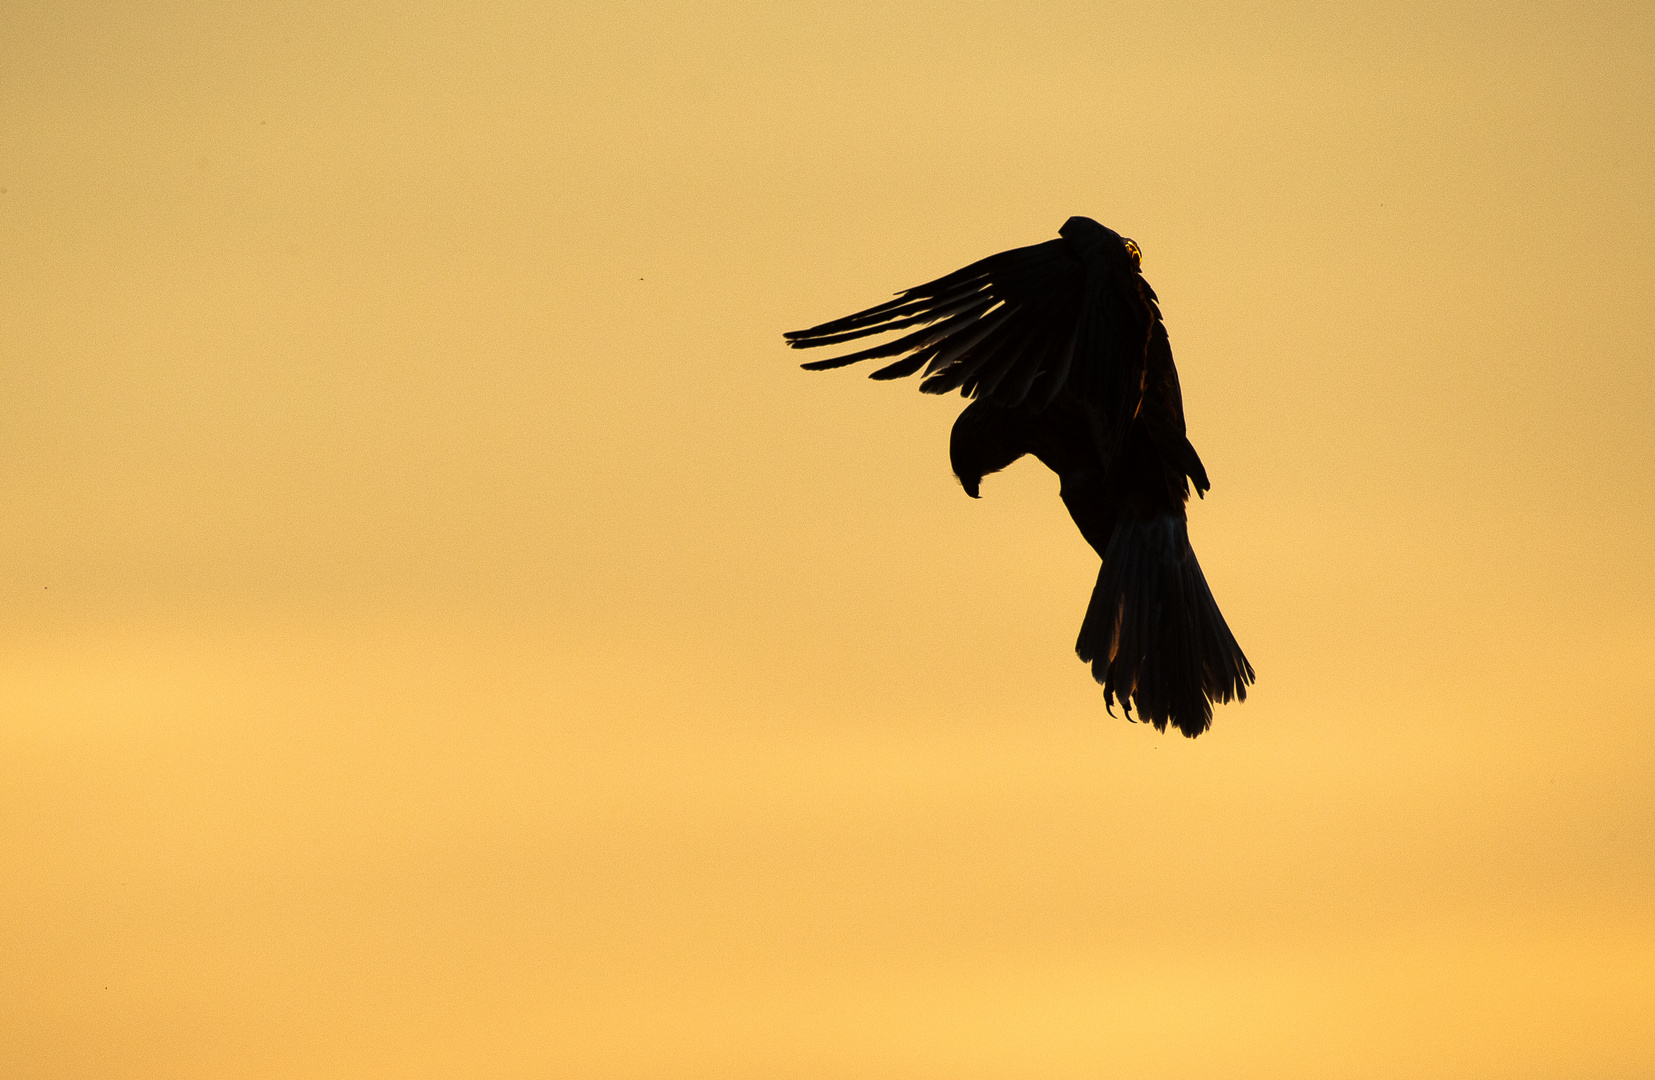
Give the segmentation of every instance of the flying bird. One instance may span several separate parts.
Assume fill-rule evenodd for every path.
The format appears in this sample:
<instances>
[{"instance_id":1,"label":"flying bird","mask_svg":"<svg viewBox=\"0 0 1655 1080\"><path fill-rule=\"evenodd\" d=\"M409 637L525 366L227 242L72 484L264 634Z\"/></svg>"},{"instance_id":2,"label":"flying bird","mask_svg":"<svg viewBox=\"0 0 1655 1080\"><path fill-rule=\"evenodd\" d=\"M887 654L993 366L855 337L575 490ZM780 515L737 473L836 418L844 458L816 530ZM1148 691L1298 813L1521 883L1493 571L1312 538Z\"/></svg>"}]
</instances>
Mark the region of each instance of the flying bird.
<instances>
[{"instance_id":1,"label":"flying bird","mask_svg":"<svg viewBox=\"0 0 1655 1080\"><path fill-rule=\"evenodd\" d=\"M971 400L952 426L951 467L968 495L978 499L982 479L1031 453L1060 477L1062 501L1102 563L1075 649L1102 687L1106 706L1193 738L1210 727L1214 704L1244 699L1255 674L1216 605L1188 539L1185 508L1192 483L1199 494L1211 487L1204 466L1186 435L1179 382L1156 295L1142 275L1139 245L1087 217L1066 221L1056 239L994 255L855 314L783 336L793 349L833 346L888 332L906 332L881 344L801 366L820 371L868 360L892 361L870 374L877 381L924 373L920 390L937 395L957 390Z\"/></svg>"}]
</instances>

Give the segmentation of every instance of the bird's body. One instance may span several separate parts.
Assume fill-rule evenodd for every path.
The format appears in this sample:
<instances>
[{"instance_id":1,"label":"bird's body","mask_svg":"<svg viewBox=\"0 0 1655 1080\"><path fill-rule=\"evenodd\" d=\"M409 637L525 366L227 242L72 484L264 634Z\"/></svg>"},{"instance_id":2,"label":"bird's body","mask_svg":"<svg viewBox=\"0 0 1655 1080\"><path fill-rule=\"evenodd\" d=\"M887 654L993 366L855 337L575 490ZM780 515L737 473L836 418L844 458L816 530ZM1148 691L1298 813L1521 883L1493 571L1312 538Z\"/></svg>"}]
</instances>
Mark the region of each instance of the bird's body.
<instances>
[{"instance_id":1,"label":"bird's body","mask_svg":"<svg viewBox=\"0 0 1655 1080\"><path fill-rule=\"evenodd\" d=\"M1077 217L1067 221L1058 240L1002 253L899 295L892 302L785 337L795 349L829 345L890 331L921 327L891 342L804 367L817 370L880 357L903 357L872 374L882 380L925 370L924 391L974 397L955 423L949 448L952 466L969 496L978 497L981 478L1031 453L1060 476L1062 499L1083 536L1103 560L1076 650L1104 687L1105 697L1163 729L1169 722L1191 737L1210 726L1212 703L1244 698L1253 673L1210 594L1188 541L1185 512L1191 481L1200 493L1209 487L1202 463L1187 439L1177 374L1154 292L1140 274L1138 246L1090 219Z\"/></svg>"}]
</instances>

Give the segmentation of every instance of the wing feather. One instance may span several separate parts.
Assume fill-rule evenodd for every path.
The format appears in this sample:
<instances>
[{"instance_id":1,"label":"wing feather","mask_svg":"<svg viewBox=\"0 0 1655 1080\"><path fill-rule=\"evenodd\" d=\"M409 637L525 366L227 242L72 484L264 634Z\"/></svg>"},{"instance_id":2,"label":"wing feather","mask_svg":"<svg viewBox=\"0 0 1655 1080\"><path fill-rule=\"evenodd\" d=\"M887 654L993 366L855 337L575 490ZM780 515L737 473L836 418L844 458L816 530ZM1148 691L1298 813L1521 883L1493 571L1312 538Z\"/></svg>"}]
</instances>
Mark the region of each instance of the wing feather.
<instances>
[{"instance_id":1,"label":"wing feather","mask_svg":"<svg viewBox=\"0 0 1655 1080\"><path fill-rule=\"evenodd\" d=\"M983 297L976 303L967 307L950 317L940 325L928 326L896 340L846 355L800 365L807 370L825 370L845 366L862 360L896 356L914 349L927 346L974 322L983 310L993 305L993 298Z\"/></svg>"},{"instance_id":2,"label":"wing feather","mask_svg":"<svg viewBox=\"0 0 1655 1080\"><path fill-rule=\"evenodd\" d=\"M1026 403L1040 410L1067 391L1093 404L1112 438L1099 438L1117 444L1139 409L1144 393L1147 344L1158 313L1146 282L1118 278L1096 255L1096 223L1090 232L1000 252L853 314L784 335L789 347L805 349L833 346L887 334L896 335L858 351L801 365L809 370L827 370L878 358L890 361L872 373L874 380L892 380L922 372L921 391L932 394L954 392L1006 408ZM1115 447L1100 446L1110 457Z\"/></svg>"},{"instance_id":3,"label":"wing feather","mask_svg":"<svg viewBox=\"0 0 1655 1080\"><path fill-rule=\"evenodd\" d=\"M964 386L980 369L1000 358L1012 363L1025 352L1038 331L1031 333L1025 314L1019 311L1000 323L995 329L972 349L945 367L940 366L921 384L922 393L943 394Z\"/></svg>"},{"instance_id":4,"label":"wing feather","mask_svg":"<svg viewBox=\"0 0 1655 1080\"><path fill-rule=\"evenodd\" d=\"M1020 401L1043 372L1050 379L1053 365L1069 366L1070 353L1061 346L1064 332L1071 338L1080 318L1087 268L1069 242L1061 238L993 255L931 282L904 291L885 303L784 336L792 348L817 348L890 332L910 332L856 352L801 365L809 370L827 370L871 359L895 358L871 376L883 380L900 378L923 370L928 377L920 388L931 394L958 389L971 396L994 397L994 388L1015 371L1008 383Z\"/></svg>"}]
</instances>

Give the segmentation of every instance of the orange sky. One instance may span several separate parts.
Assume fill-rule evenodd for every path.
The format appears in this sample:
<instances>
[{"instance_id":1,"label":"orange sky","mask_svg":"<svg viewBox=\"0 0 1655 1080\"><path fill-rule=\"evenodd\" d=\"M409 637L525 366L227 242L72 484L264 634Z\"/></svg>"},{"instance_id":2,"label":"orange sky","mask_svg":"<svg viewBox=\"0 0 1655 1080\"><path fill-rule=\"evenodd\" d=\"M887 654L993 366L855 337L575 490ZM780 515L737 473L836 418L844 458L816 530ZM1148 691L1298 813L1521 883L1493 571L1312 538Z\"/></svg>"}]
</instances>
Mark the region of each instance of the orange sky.
<instances>
[{"instance_id":1,"label":"orange sky","mask_svg":"<svg viewBox=\"0 0 1655 1080\"><path fill-rule=\"evenodd\" d=\"M1655 372L1654 17L1644 5L1282 5L1250 11L1036 2L1014 5L9 4L0 13L0 1076L245 1078L1619 1077L1655 1074L1655 569ZM1191 431L1215 486L1190 512L1195 548L1260 681L1197 742L1111 719L1072 646L1097 568L1041 466L1026 460L966 499L947 469L947 431L961 404L844 372L803 374L779 334L840 315L998 250L1047 239L1074 213L1134 236L1168 319Z\"/></svg>"}]
</instances>

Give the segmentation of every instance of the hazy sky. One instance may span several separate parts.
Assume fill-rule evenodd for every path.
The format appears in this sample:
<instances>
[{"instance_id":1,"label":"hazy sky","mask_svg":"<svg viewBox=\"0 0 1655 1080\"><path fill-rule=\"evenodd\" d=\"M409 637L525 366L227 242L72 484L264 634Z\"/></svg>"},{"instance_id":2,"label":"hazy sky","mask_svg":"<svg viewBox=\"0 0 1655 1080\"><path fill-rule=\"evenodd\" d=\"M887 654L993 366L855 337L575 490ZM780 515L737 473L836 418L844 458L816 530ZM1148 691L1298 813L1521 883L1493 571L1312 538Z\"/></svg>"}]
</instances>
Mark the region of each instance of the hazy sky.
<instances>
[{"instance_id":1,"label":"hazy sky","mask_svg":"<svg viewBox=\"0 0 1655 1080\"><path fill-rule=\"evenodd\" d=\"M19 1077L312 1078L1618 1078L1655 1074L1655 435L1655 16L1646 4L1097 5L0 3L0 1074ZM1177 353L1191 434L1215 486L1191 511L1194 546L1259 682L1196 742L1113 719L1072 647L1097 568L1041 465L1026 460L966 498L948 471L947 431L961 404L844 372L802 373L780 337L1003 249L1048 239L1071 213L1088 215L1139 241Z\"/></svg>"}]
</instances>

